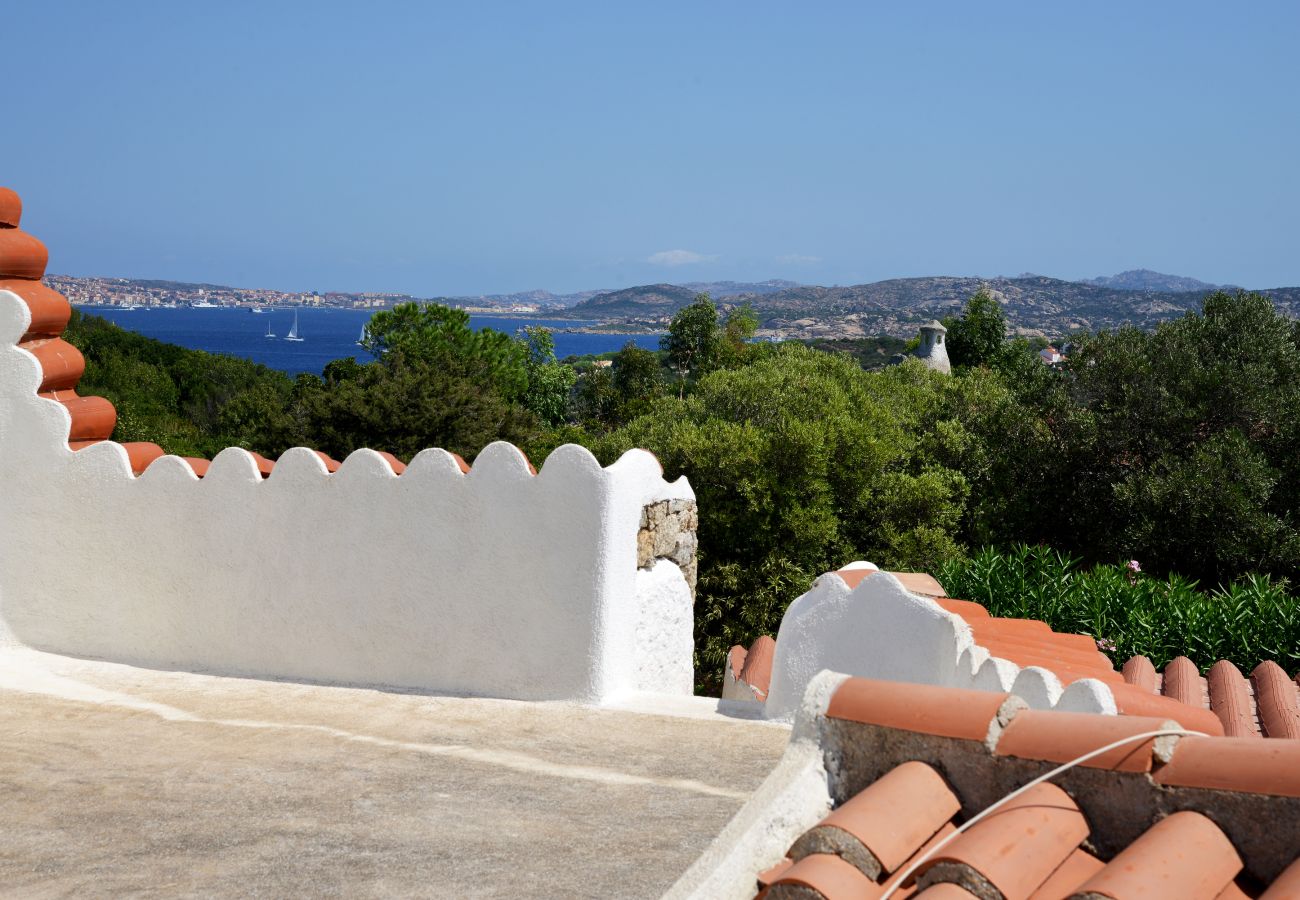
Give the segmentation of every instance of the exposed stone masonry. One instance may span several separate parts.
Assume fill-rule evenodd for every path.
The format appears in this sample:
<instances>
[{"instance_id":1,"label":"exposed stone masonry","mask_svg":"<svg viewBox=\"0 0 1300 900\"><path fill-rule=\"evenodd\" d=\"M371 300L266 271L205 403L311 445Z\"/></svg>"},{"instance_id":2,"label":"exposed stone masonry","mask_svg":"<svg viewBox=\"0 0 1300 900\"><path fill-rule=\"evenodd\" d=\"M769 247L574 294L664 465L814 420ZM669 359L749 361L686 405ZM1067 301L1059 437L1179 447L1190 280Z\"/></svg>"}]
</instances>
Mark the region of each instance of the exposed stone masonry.
<instances>
[{"instance_id":1,"label":"exposed stone masonry","mask_svg":"<svg viewBox=\"0 0 1300 900\"><path fill-rule=\"evenodd\" d=\"M696 588L697 566L697 540L698 518L696 503L692 500L663 500L643 507L638 536L638 568L649 568L657 558L669 559L680 568L693 594Z\"/></svg>"}]
</instances>

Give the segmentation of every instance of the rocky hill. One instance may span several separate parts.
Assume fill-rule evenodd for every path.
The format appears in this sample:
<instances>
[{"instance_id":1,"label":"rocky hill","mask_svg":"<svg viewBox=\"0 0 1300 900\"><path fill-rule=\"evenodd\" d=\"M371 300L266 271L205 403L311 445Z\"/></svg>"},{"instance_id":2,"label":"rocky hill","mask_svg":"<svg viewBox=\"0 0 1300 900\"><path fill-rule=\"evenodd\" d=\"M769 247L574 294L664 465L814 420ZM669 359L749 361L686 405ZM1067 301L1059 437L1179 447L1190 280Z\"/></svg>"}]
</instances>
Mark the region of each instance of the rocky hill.
<instances>
[{"instance_id":1,"label":"rocky hill","mask_svg":"<svg viewBox=\"0 0 1300 900\"><path fill-rule=\"evenodd\" d=\"M1123 289L1037 276L990 278L940 276L891 280L845 287L798 286L765 294L749 293L726 297L724 306L747 302L759 313L763 334L775 337L822 338L850 338L873 334L911 336L920 322L957 313L972 294L984 287L1002 304L1010 324L1022 333L1061 336L1078 330L1112 328L1127 323L1149 326L1196 307L1207 292L1201 289L1174 293L1153 289ZM690 302L696 292L689 287L658 284L595 295L571 309L572 316L646 327L664 325L678 309ZM1267 290L1284 313L1300 317L1300 287Z\"/></svg>"},{"instance_id":2,"label":"rocky hill","mask_svg":"<svg viewBox=\"0 0 1300 900\"><path fill-rule=\"evenodd\" d=\"M1161 273L1146 269L1128 270L1115 275L1080 280L1081 283L1118 289L1175 293L1212 291L1221 288L1230 288L1231 286L1208 283L1194 278Z\"/></svg>"}]
</instances>

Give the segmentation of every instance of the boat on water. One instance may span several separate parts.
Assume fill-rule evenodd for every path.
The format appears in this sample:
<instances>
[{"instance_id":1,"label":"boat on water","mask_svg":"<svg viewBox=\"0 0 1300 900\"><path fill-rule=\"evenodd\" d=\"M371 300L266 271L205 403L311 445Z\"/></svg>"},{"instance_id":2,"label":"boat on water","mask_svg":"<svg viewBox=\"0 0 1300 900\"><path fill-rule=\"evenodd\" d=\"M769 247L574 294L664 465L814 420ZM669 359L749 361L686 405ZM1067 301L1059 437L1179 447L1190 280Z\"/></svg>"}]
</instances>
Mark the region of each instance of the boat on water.
<instances>
[{"instance_id":1,"label":"boat on water","mask_svg":"<svg viewBox=\"0 0 1300 900\"><path fill-rule=\"evenodd\" d=\"M293 324L288 335L285 338L286 341L299 342L306 340L298 335L298 314L295 310Z\"/></svg>"},{"instance_id":2,"label":"boat on water","mask_svg":"<svg viewBox=\"0 0 1300 900\"><path fill-rule=\"evenodd\" d=\"M277 336L272 332L271 325L270 321L268 319L267 324L267 328L265 338L272 339Z\"/></svg>"},{"instance_id":3,"label":"boat on water","mask_svg":"<svg viewBox=\"0 0 1300 900\"><path fill-rule=\"evenodd\" d=\"M366 326L363 325L361 329L359 337L357 342L356 342L358 346L364 346L365 341L366 337Z\"/></svg>"},{"instance_id":4,"label":"boat on water","mask_svg":"<svg viewBox=\"0 0 1300 900\"><path fill-rule=\"evenodd\" d=\"M203 309L209 309L220 308L219 305L206 300L197 300L190 303L190 308Z\"/></svg>"},{"instance_id":5,"label":"boat on water","mask_svg":"<svg viewBox=\"0 0 1300 900\"><path fill-rule=\"evenodd\" d=\"M266 311L259 306L254 306L250 308L250 312L254 314L264 314Z\"/></svg>"}]
</instances>

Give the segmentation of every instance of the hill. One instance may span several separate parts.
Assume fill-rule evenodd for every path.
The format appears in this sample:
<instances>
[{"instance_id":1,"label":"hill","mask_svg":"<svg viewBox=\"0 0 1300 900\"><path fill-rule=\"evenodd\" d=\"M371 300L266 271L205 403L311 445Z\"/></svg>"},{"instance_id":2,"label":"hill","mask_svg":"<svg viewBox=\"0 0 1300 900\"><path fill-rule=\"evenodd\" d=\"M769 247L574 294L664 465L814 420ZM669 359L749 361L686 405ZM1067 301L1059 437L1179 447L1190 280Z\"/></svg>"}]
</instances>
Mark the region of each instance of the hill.
<instances>
[{"instance_id":1,"label":"hill","mask_svg":"<svg viewBox=\"0 0 1300 900\"><path fill-rule=\"evenodd\" d=\"M1111 328L1128 323L1149 326L1197 307L1207 291L1200 289L1175 293L1152 289L1123 289L1033 275L1010 278L988 278L943 276L897 279L852 286L798 286L764 294L750 293L726 297L724 307L748 301L759 314L764 335L786 338L850 338L873 334L911 336L920 322L957 313L972 294L984 287L1001 303L1012 326L1022 333L1061 336L1077 330ZM571 309L572 316L641 325L661 325L693 299L695 291L687 287L660 284L636 287L594 296ZM1285 315L1300 316L1300 287L1264 290Z\"/></svg>"},{"instance_id":2,"label":"hill","mask_svg":"<svg viewBox=\"0 0 1300 900\"><path fill-rule=\"evenodd\" d=\"M1080 283L1127 290L1151 291L1172 293L1201 292L1233 287L1228 285L1220 285L1204 282L1194 278L1165 274L1146 269L1134 269L1114 275L1081 280Z\"/></svg>"}]
</instances>

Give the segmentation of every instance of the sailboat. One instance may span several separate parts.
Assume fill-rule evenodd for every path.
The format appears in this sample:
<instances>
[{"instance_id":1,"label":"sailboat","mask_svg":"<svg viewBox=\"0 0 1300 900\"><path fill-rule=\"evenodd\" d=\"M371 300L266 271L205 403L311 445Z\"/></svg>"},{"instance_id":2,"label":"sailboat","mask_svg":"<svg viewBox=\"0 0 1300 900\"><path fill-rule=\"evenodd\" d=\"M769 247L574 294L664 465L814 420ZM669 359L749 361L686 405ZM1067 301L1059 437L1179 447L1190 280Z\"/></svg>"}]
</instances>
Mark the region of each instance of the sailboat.
<instances>
[{"instance_id":1,"label":"sailboat","mask_svg":"<svg viewBox=\"0 0 1300 900\"><path fill-rule=\"evenodd\" d=\"M285 341L301 342L306 340L298 335L298 314L295 310L293 324L288 335L286 336Z\"/></svg>"},{"instance_id":2,"label":"sailboat","mask_svg":"<svg viewBox=\"0 0 1300 900\"><path fill-rule=\"evenodd\" d=\"M366 337L366 326L363 325L361 329L359 337L357 342L356 342L358 346L364 346L365 341Z\"/></svg>"},{"instance_id":3,"label":"sailboat","mask_svg":"<svg viewBox=\"0 0 1300 900\"><path fill-rule=\"evenodd\" d=\"M271 324L269 320L267 322L267 329L265 337L268 339L272 339L276 337L271 328Z\"/></svg>"}]
</instances>

